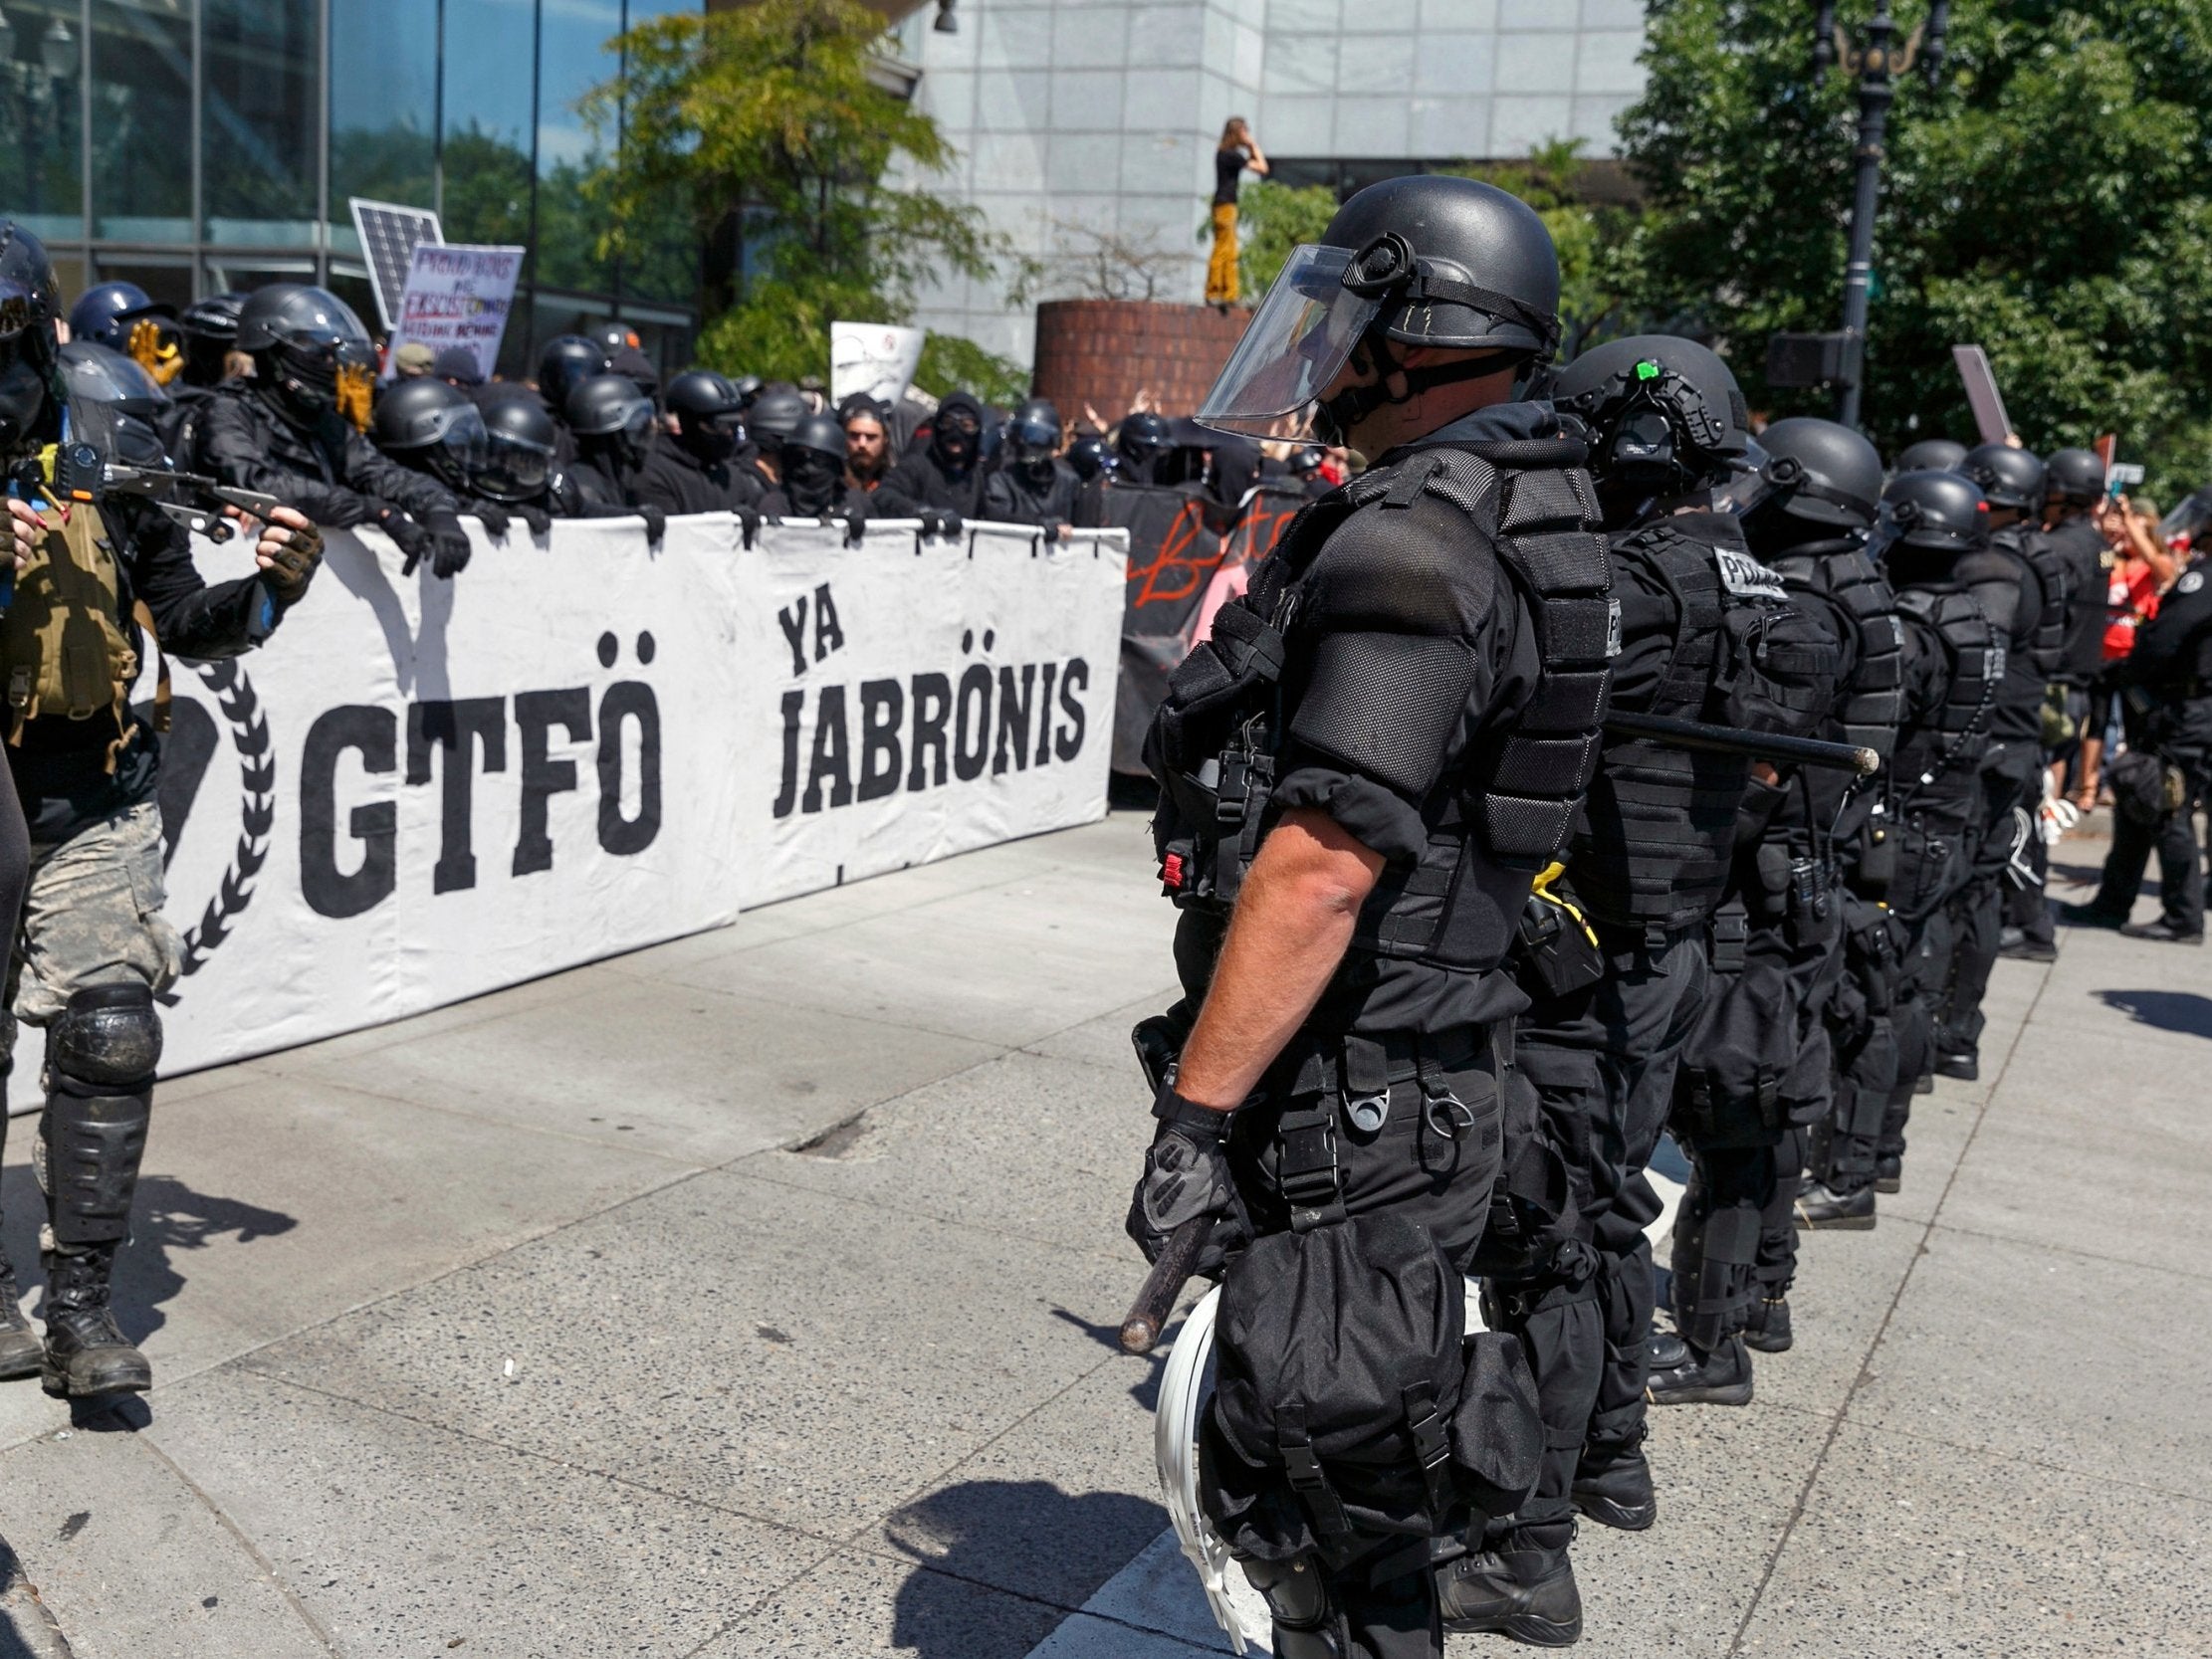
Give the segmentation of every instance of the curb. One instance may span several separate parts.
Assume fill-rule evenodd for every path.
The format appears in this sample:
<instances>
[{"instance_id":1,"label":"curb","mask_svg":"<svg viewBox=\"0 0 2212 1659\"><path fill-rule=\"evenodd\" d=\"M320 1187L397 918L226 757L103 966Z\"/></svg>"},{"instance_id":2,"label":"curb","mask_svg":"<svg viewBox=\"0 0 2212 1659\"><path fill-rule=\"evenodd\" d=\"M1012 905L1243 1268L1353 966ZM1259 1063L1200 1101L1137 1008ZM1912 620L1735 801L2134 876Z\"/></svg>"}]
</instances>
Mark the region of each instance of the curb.
<instances>
[{"instance_id":1,"label":"curb","mask_svg":"<svg viewBox=\"0 0 2212 1659\"><path fill-rule=\"evenodd\" d=\"M25 1574L20 1558L4 1539L0 1539L0 1650L34 1659L75 1659L74 1651L38 1591Z\"/></svg>"}]
</instances>

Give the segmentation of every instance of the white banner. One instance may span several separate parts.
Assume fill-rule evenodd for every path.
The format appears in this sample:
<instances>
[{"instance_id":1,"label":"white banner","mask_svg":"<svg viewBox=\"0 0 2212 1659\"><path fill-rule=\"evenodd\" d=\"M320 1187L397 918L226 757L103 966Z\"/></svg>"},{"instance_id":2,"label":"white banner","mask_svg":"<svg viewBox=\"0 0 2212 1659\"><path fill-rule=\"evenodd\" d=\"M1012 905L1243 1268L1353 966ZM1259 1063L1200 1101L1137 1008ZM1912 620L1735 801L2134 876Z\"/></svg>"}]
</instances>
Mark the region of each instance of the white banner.
<instances>
[{"instance_id":1,"label":"white banner","mask_svg":"<svg viewBox=\"0 0 2212 1659\"><path fill-rule=\"evenodd\" d=\"M927 334L923 328L877 323L833 321L830 326L831 367L830 394L833 406L852 394L864 392L886 407L899 403L918 369Z\"/></svg>"},{"instance_id":2,"label":"white banner","mask_svg":"<svg viewBox=\"0 0 2212 1659\"><path fill-rule=\"evenodd\" d=\"M177 706L164 752L162 804L170 845L168 918L187 938L187 969L168 1012L164 1071L171 1075L390 1020L729 921L744 907L1104 814L1126 550L1117 531L1046 549L1030 533L978 525L960 543L920 542L910 527L873 524L860 547L813 525L771 526L746 550L734 518L676 518L655 549L634 519L556 523L549 545L484 539L457 580L398 575L400 556L380 534L334 534L318 585L262 649L230 664L173 665ZM198 550L210 581L242 573L248 556L238 542Z\"/></svg>"},{"instance_id":3,"label":"white banner","mask_svg":"<svg viewBox=\"0 0 2212 1659\"><path fill-rule=\"evenodd\" d=\"M525 253L521 247L454 245L420 242L413 247L408 276L386 355L386 363L395 361L399 347L410 342L426 344L435 352L458 344L474 353L480 378L492 378Z\"/></svg>"}]
</instances>

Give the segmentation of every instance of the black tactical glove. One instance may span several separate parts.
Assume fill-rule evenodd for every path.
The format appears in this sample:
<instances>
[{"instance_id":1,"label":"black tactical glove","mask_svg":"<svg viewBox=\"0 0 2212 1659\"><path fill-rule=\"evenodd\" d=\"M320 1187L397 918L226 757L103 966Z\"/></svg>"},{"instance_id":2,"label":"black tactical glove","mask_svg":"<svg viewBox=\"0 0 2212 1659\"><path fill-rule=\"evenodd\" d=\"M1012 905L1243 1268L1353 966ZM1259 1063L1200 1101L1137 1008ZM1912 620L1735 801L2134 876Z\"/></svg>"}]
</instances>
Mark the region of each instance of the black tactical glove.
<instances>
[{"instance_id":1,"label":"black tactical glove","mask_svg":"<svg viewBox=\"0 0 2212 1659\"><path fill-rule=\"evenodd\" d=\"M964 532L964 521L958 514L948 511L938 517L936 533L943 538L949 540L958 539Z\"/></svg>"},{"instance_id":2,"label":"black tactical glove","mask_svg":"<svg viewBox=\"0 0 2212 1659\"><path fill-rule=\"evenodd\" d=\"M764 521L761 513L754 507L741 507L734 510L741 533L741 546L750 551L756 544Z\"/></svg>"},{"instance_id":3,"label":"black tactical glove","mask_svg":"<svg viewBox=\"0 0 2212 1659\"><path fill-rule=\"evenodd\" d=\"M510 515L496 504L484 501L471 501L468 511L483 522L489 534L496 540L505 540L512 524Z\"/></svg>"},{"instance_id":4,"label":"black tactical glove","mask_svg":"<svg viewBox=\"0 0 2212 1659\"><path fill-rule=\"evenodd\" d=\"M650 543L659 543L664 539L667 524L667 515L662 509L650 504L642 504L635 510L644 522Z\"/></svg>"},{"instance_id":5,"label":"black tactical glove","mask_svg":"<svg viewBox=\"0 0 2212 1659\"><path fill-rule=\"evenodd\" d=\"M542 539L549 536L553 521L552 515L543 509L530 504L516 504L513 510L515 515L524 520L534 538Z\"/></svg>"},{"instance_id":6,"label":"black tactical glove","mask_svg":"<svg viewBox=\"0 0 2212 1659\"><path fill-rule=\"evenodd\" d=\"M1172 1084L1160 1091L1152 1113L1160 1125L1133 1197L1125 1228L1150 1261L1156 1260L1171 1235L1187 1222L1207 1216L1223 1216L1233 1213L1234 1189L1225 1145L1231 1115L1196 1105L1175 1093Z\"/></svg>"},{"instance_id":7,"label":"black tactical glove","mask_svg":"<svg viewBox=\"0 0 2212 1659\"><path fill-rule=\"evenodd\" d=\"M1050 545L1065 541L1070 527L1067 521L1059 519L1047 519L1040 525L1043 540Z\"/></svg>"},{"instance_id":8,"label":"black tactical glove","mask_svg":"<svg viewBox=\"0 0 2212 1659\"><path fill-rule=\"evenodd\" d=\"M399 509L387 507L381 511L376 521L403 554L402 575L411 575L422 558L433 550L434 541L430 531Z\"/></svg>"},{"instance_id":9,"label":"black tactical glove","mask_svg":"<svg viewBox=\"0 0 2212 1659\"><path fill-rule=\"evenodd\" d=\"M846 528L844 545L849 548L861 546L865 538L867 517L863 512L851 516L844 520Z\"/></svg>"},{"instance_id":10,"label":"black tactical glove","mask_svg":"<svg viewBox=\"0 0 2212 1659\"><path fill-rule=\"evenodd\" d=\"M432 539L431 559L433 574L442 579L449 579L467 566L471 555L471 545L457 514L440 508L424 515L422 522Z\"/></svg>"},{"instance_id":11,"label":"black tactical glove","mask_svg":"<svg viewBox=\"0 0 2212 1659\"><path fill-rule=\"evenodd\" d=\"M266 546L273 563L261 572L264 583L280 604L289 607L303 596L324 555L325 545L320 529L311 523L306 526L280 524L269 526L287 533L282 544L271 544L266 529L256 552Z\"/></svg>"}]
</instances>

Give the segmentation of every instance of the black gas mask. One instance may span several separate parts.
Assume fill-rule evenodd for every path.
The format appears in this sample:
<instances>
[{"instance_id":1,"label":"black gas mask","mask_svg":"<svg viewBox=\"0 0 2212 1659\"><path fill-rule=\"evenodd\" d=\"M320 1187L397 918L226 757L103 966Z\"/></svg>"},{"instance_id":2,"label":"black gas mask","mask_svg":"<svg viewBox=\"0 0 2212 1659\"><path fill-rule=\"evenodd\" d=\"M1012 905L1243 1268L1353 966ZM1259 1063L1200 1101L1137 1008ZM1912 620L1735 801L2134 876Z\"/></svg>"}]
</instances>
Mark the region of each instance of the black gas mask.
<instances>
[{"instance_id":1,"label":"black gas mask","mask_svg":"<svg viewBox=\"0 0 2212 1659\"><path fill-rule=\"evenodd\" d=\"M932 448L940 462L952 471L962 472L973 465L979 452L981 435L981 422L967 410L957 410L948 415L941 412L933 427Z\"/></svg>"},{"instance_id":2,"label":"black gas mask","mask_svg":"<svg viewBox=\"0 0 2212 1659\"><path fill-rule=\"evenodd\" d=\"M790 444L781 451L781 481L783 490L794 515L802 517L820 517L837 513L843 506L844 463L837 458L821 451Z\"/></svg>"}]
</instances>

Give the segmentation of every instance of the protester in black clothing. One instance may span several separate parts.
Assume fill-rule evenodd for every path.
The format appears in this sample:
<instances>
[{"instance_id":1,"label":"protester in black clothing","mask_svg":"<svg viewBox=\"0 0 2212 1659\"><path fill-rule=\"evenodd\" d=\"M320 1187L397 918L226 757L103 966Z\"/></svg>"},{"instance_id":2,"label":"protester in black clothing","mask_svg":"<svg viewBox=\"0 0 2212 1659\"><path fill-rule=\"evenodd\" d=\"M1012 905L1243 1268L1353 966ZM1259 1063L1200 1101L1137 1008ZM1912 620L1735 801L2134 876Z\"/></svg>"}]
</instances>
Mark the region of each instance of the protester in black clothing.
<instances>
[{"instance_id":1,"label":"protester in black clothing","mask_svg":"<svg viewBox=\"0 0 2212 1659\"><path fill-rule=\"evenodd\" d=\"M1172 425L1163 416L1146 411L1130 413L1120 424L1115 434L1115 450L1120 462L1119 475L1122 482L1147 485L1167 482L1163 475L1173 463L1177 446Z\"/></svg>"},{"instance_id":2,"label":"protester in black clothing","mask_svg":"<svg viewBox=\"0 0 2212 1659\"><path fill-rule=\"evenodd\" d=\"M889 449L890 431L887 410L866 394L855 394L840 404L838 413L847 441L847 477L862 494L875 495L886 481L892 466Z\"/></svg>"},{"instance_id":3,"label":"protester in black clothing","mask_svg":"<svg viewBox=\"0 0 2212 1659\"><path fill-rule=\"evenodd\" d=\"M834 415L809 415L797 423L782 447L779 458L780 482L762 497L759 511L768 518L845 518L856 527L871 515L871 499L846 478L847 446L844 430Z\"/></svg>"},{"instance_id":4,"label":"protester in black clothing","mask_svg":"<svg viewBox=\"0 0 2212 1659\"><path fill-rule=\"evenodd\" d=\"M553 337L542 350L538 367L538 393L556 431L556 461L564 468L572 467L575 457L574 438L567 425L566 411L569 394L585 379L610 371L607 353L600 345L580 335L570 334Z\"/></svg>"},{"instance_id":5,"label":"protester in black clothing","mask_svg":"<svg viewBox=\"0 0 2212 1659\"><path fill-rule=\"evenodd\" d=\"M349 309L325 290L276 284L255 292L242 308L237 344L255 359L256 376L220 385L203 416L190 469L213 475L226 484L269 494L294 506L319 525L343 528L369 523L386 531L405 557L404 574L427 554L436 575L449 578L467 564L471 547L458 519L458 501L444 485L385 458L337 411L342 380L353 371L353 358L369 349L365 331Z\"/></svg>"},{"instance_id":6,"label":"protester in black clothing","mask_svg":"<svg viewBox=\"0 0 2212 1659\"><path fill-rule=\"evenodd\" d=\"M667 390L667 408L676 430L657 439L631 483L637 498L674 515L740 511L756 506L763 492L757 473L736 460L745 432L743 402L733 382L710 370L691 370L674 378Z\"/></svg>"},{"instance_id":7,"label":"protester in black clothing","mask_svg":"<svg viewBox=\"0 0 2212 1659\"><path fill-rule=\"evenodd\" d=\"M1074 515L1082 482L1072 467L1058 457L1061 428L1058 412L1048 399L1031 399L1016 410L1008 425L1006 458L986 480L979 518L1028 524L1042 527L1048 539L1063 539Z\"/></svg>"},{"instance_id":8,"label":"protester in black clothing","mask_svg":"<svg viewBox=\"0 0 2212 1659\"><path fill-rule=\"evenodd\" d=\"M1064 458L1075 471L1083 484L1087 486L1118 471L1121 461L1108 440L1101 434L1090 432L1075 437Z\"/></svg>"},{"instance_id":9,"label":"protester in black clothing","mask_svg":"<svg viewBox=\"0 0 2212 1659\"><path fill-rule=\"evenodd\" d=\"M802 393L787 383L774 382L762 387L747 410L747 424L755 451L749 463L765 491L780 482L780 457L783 444L808 413Z\"/></svg>"},{"instance_id":10,"label":"protester in black clothing","mask_svg":"<svg viewBox=\"0 0 2212 1659\"><path fill-rule=\"evenodd\" d=\"M569 476L588 517L635 513L644 518L651 539L660 540L665 528L666 511L638 496L636 479L653 447L656 419L652 404L628 377L610 373L593 376L576 386L568 397L568 421L576 440L577 458Z\"/></svg>"},{"instance_id":11,"label":"protester in black clothing","mask_svg":"<svg viewBox=\"0 0 2212 1659\"><path fill-rule=\"evenodd\" d=\"M626 505L594 509L556 459L556 429L541 398L528 387L510 385L505 396L485 399L482 406L487 442L485 461L473 480L477 495L527 518L526 509L556 518L623 516L632 511Z\"/></svg>"},{"instance_id":12,"label":"protester in black clothing","mask_svg":"<svg viewBox=\"0 0 2212 1659\"><path fill-rule=\"evenodd\" d=\"M377 405L371 428L372 440L386 456L443 484L461 502L463 511L480 518L495 539L509 534L511 517L524 518L531 534L542 537L550 530L551 515L544 507L523 500L508 505L486 497L479 480L490 462L490 434L482 410L464 391L441 378L425 377L391 387Z\"/></svg>"},{"instance_id":13,"label":"protester in black clothing","mask_svg":"<svg viewBox=\"0 0 2212 1659\"><path fill-rule=\"evenodd\" d=\"M968 392L955 391L943 400L933 420L928 446L903 458L891 471L885 483L912 504L969 518L979 516L984 480L982 449L986 421L983 403Z\"/></svg>"}]
</instances>

